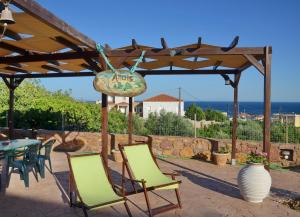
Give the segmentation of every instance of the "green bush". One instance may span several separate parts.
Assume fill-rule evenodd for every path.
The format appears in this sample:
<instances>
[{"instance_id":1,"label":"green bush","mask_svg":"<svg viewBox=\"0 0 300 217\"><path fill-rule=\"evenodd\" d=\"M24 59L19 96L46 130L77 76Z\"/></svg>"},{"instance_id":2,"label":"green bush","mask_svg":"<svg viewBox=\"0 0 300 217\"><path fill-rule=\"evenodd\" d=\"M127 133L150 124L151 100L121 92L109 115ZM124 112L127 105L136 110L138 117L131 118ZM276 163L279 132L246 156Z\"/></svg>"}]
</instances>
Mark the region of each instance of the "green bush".
<instances>
[{"instance_id":1,"label":"green bush","mask_svg":"<svg viewBox=\"0 0 300 217\"><path fill-rule=\"evenodd\" d=\"M193 128L191 123L183 118L171 112L165 112L163 109L159 114L155 113L150 113L149 117L148 118L145 122L145 126L148 130L148 133L154 135L161 135L182 136L191 136L193 133Z\"/></svg>"},{"instance_id":2,"label":"green bush","mask_svg":"<svg viewBox=\"0 0 300 217\"><path fill-rule=\"evenodd\" d=\"M238 139L245 140L259 140L259 141L263 139L263 129L261 125L258 122L254 121L247 121L245 122L240 122L238 126L237 131Z\"/></svg>"}]
</instances>

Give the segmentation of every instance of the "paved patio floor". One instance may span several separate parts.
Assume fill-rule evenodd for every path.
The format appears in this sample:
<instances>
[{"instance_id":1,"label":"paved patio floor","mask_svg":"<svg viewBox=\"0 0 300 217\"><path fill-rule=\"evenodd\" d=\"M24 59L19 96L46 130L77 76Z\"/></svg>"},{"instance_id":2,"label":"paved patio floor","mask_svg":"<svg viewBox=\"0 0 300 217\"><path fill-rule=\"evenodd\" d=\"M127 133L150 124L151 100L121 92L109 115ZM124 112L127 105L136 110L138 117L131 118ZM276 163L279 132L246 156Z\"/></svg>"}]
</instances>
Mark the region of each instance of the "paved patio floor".
<instances>
[{"instance_id":1,"label":"paved patio floor","mask_svg":"<svg viewBox=\"0 0 300 217\"><path fill-rule=\"evenodd\" d=\"M172 216L197 217L240 217L253 216L258 217L263 216L282 217L286 216L293 217L300 216L300 212L295 211L277 202L288 195L300 195L300 172L271 171L272 181L273 181L271 194L262 204L254 204L246 202L240 197L236 178L239 167L228 166L221 168L209 163L193 160L166 159L158 161L162 168L165 172L174 170L183 174L179 179L183 181L180 189L183 206L183 209L170 211L157 216L164 217ZM68 199L65 194L68 184L68 168L65 154L61 153L53 153L53 159L54 177L47 171L46 178L37 182L32 175L30 178L30 188L26 189L17 174L13 174L11 179L9 188L0 194L0 217L15 217L19 216L26 217L78 217L84 215L80 209L72 208L68 207ZM133 216L147 216L146 211L146 206L143 194L129 196L129 206L132 212ZM119 205L111 207L89 212L90 216L127 216L123 205ZM176 202L174 191L158 191L150 196L153 207L166 203L164 198ZM115 182L120 183L120 178L121 164L110 161L109 162Z\"/></svg>"}]
</instances>

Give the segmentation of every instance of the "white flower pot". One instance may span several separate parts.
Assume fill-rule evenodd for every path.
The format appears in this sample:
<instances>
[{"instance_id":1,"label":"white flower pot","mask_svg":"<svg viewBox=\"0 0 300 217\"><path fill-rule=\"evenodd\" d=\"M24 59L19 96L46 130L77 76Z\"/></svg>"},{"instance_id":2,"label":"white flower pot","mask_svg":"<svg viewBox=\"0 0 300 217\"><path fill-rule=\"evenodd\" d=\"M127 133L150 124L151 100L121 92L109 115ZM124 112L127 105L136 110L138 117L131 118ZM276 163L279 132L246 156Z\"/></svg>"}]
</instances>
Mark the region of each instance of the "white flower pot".
<instances>
[{"instance_id":1,"label":"white flower pot","mask_svg":"<svg viewBox=\"0 0 300 217\"><path fill-rule=\"evenodd\" d=\"M264 167L264 165L260 164L250 164L245 166L239 171L238 178L238 184L240 192L243 197L246 201L255 203L259 203L263 201L263 199L267 197L269 193L271 185L271 177L269 173Z\"/></svg>"}]
</instances>

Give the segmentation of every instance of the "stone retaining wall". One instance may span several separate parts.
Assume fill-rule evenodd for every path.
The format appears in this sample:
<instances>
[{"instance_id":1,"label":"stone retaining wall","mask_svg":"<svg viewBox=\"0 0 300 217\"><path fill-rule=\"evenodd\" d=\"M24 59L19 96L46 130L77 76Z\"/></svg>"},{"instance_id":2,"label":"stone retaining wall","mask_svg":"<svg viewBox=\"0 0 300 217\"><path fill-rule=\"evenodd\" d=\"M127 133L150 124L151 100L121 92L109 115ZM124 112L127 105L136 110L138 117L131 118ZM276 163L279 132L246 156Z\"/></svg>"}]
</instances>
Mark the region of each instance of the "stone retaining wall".
<instances>
[{"instance_id":1,"label":"stone retaining wall","mask_svg":"<svg viewBox=\"0 0 300 217\"><path fill-rule=\"evenodd\" d=\"M150 136L152 139L153 147L156 154L168 155L172 155L180 157L195 158L199 158L207 160L211 160L211 155L213 151L218 150L218 148L227 145L231 150L231 140L220 140L201 138L180 137L172 136ZM271 143L271 162L278 162L285 166L291 166L300 165L300 144L291 144ZM242 163L246 161L247 154L257 150L262 152L262 142L252 141L237 140L237 150L236 159ZM281 152L284 150L288 150L293 156L288 160L283 159Z\"/></svg>"},{"instance_id":2,"label":"stone retaining wall","mask_svg":"<svg viewBox=\"0 0 300 217\"><path fill-rule=\"evenodd\" d=\"M173 136L133 136L133 142L146 142L151 141L153 149L155 154L164 155L171 155L186 158L199 158L207 160L211 160L211 155L214 150L218 150L219 147L227 145L231 149L231 140L218 140L202 138L181 137ZM80 147L80 151L101 151L101 133L83 132L54 131L42 130L38 130L34 136L30 130L16 130L15 132L16 138L23 138L27 137L31 138L35 136L43 141L53 138L57 140L56 146L60 146L64 147L76 140L80 140L84 145ZM289 166L300 165L300 144L289 144L273 143L271 146L271 162L278 162L285 166ZM262 143L255 141L247 141L237 140L237 152L236 159L240 162L244 162L246 159L247 153L257 150L262 151ZM128 134L111 134L109 137L109 154L112 148L118 150L118 144L128 144ZM281 154L283 150L288 150L292 155L289 160L284 160ZM5 134L7 134L7 129L0 129Z\"/></svg>"}]
</instances>

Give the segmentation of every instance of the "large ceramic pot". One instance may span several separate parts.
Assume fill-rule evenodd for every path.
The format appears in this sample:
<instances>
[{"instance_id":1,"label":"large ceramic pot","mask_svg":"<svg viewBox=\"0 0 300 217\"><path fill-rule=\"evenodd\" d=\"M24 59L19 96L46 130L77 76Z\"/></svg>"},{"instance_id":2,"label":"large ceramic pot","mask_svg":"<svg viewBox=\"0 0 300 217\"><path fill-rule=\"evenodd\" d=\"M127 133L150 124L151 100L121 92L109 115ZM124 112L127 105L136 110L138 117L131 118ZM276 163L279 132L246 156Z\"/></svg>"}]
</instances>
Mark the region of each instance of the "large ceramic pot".
<instances>
[{"instance_id":1,"label":"large ceramic pot","mask_svg":"<svg viewBox=\"0 0 300 217\"><path fill-rule=\"evenodd\" d=\"M229 153L221 153L213 152L213 156L215 164L219 166L223 166L226 165L228 159Z\"/></svg>"},{"instance_id":2,"label":"large ceramic pot","mask_svg":"<svg viewBox=\"0 0 300 217\"><path fill-rule=\"evenodd\" d=\"M271 185L271 177L268 171L265 169L263 164L249 164L245 166L239 171L238 178L238 184L240 191L241 194L246 201L255 203L259 203L263 201L263 199L267 197L269 193Z\"/></svg>"}]
</instances>

